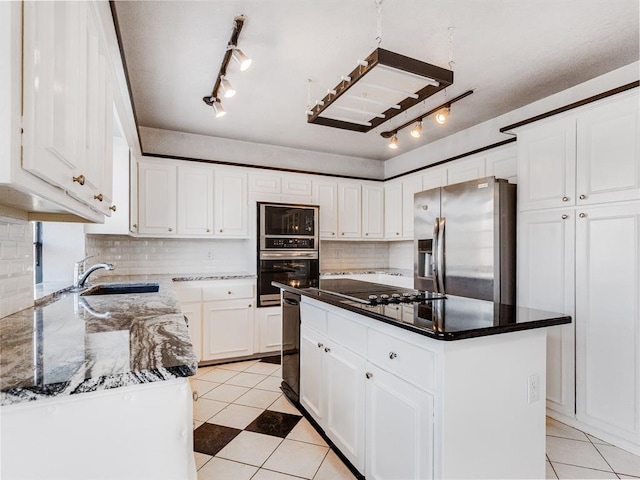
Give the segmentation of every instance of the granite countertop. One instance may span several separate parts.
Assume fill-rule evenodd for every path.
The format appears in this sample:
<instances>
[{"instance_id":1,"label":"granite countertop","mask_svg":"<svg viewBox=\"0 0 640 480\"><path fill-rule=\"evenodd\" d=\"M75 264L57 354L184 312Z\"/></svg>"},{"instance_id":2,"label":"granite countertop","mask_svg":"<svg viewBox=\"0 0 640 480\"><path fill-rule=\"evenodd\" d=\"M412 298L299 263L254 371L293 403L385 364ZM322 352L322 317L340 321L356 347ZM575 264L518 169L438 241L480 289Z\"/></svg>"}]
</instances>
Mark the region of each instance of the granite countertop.
<instances>
[{"instance_id":1,"label":"granite countertop","mask_svg":"<svg viewBox=\"0 0 640 480\"><path fill-rule=\"evenodd\" d=\"M369 269L353 269L343 270L337 269L323 270L320 274L320 278L335 276L351 275L374 274L383 274L395 276L409 277L413 279L414 275L413 270L409 269L383 268L373 268Z\"/></svg>"},{"instance_id":2,"label":"granite countertop","mask_svg":"<svg viewBox=\"0 0 640 480\"><path fill-rule=\"evenodd\" d=\"M430 301L381 305L369 305L353 301L321 291L315 288L295 288L288 285L273 282L274 286L292 292L389 324L438 340L451 341L545 327L571 323L571 317L564 314L501 304L487 301L449 295L444 299ZM319 289L323 288L321 279Z\"/></svg>"},{"instance_id":3,"label":"granite countertop","mask_svg":"<svg viewBox=\"0 0 640 480\"><path fill-rule=\"evenodd\" d=\"M146 293L84 296L68 291L57 292L39 300L35 306L0 319L0 405L5 405L166 380L194 375L198 366L182 311L171 285L171 279L164 276L138 276L116 277L105 276L93 283L156 281L161 285L158 292Z\"/></svg>"}]
</instances>

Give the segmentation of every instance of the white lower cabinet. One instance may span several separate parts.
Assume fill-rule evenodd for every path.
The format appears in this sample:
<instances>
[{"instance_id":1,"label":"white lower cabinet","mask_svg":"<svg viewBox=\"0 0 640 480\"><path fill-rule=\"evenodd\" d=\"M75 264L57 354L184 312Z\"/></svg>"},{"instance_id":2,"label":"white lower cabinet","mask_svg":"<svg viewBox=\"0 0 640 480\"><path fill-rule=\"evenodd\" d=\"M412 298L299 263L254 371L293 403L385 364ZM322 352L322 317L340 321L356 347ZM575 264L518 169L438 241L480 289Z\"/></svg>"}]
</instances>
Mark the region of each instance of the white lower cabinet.
<instances>
[{"instance_id":1,"label":"white lower cabinet","mask_svg":"<svg viewBox=\"0 0 640 480\"><path fill-rule=\"evenodd\" d=\"M203 306L203 343L202 360L215 360L253 355L253 319L252 300L230 300L210 302L205 302Z\"/></svg>"},{"instance_id":2,"label":"white lower cabinet","mask_svg":"<svg viewBox=\"0 0 640 480\"><path fill-rule=\"evenodd\" d=\"M259 331L259 352L280 352L282 341L282 311L281 307L267 307L265 308L257 308L255 311L255 318Z\"/></svg>"},{"instance_id":3,"label":"white lower cabinet","mask_svg":"<svg viewBox=\"0 0 640 480\"><path fill-rule=\"evenodd\" d=\"M407 479L426 479L433 478L433 437L434 399L432 395L370 363L366 363L366 415L365 422L367 431L366 448L366 479L384 480Z\"/></svg>"}]
</instances>

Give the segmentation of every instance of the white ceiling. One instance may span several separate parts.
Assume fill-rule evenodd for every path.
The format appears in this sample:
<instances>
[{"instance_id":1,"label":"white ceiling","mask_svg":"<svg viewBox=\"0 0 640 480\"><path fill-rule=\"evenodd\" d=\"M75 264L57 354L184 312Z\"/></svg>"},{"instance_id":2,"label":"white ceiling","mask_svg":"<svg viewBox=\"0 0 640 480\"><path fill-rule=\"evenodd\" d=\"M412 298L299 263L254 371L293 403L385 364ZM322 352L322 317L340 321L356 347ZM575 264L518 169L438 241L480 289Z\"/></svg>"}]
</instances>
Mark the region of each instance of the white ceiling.
<instances>
[{"instance_id":1,"label":"white ceiling","mask_svg":"<svg viewBox=\"0 0 640 480\"><path fill-rule=\"evenodd\" d=\"M454 85L365 134L306 123L308 96L314 103L377 47L377 17L375 0L213 0L209 1L119 1L115 4L138 125L155 128L373 159L384 160L472 126L635 61L639 59L639 0L383 0L381 8L382 48L446 68L453 59ZM201 98L210 94L231 34L234 17L240 13L247 17L237 45L254 60L250 69L242 73L232 61L226 75L239 93L223 102L228 115L217 119ZM407 130L400 132L401 148L393 152L379 133L393 128L472 88L475 93L453 105L449 123L444 127L425 120L424 137L419 140L409 139Z\"/></svg>"}]
</instances>

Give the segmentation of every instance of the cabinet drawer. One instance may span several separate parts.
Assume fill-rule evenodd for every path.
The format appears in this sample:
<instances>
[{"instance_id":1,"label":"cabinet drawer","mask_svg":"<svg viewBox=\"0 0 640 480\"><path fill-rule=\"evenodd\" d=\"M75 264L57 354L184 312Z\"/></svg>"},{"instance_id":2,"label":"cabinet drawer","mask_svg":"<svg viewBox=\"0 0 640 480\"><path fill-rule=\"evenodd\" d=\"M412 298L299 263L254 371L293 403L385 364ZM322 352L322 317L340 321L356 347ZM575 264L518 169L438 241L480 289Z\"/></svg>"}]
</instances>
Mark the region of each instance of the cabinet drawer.
<instances>
[{"instance_id":1,"label":"cabinet drawer","mask_svg":"<svg viewBox=\"0 0 640 480\"><path fill-rule=\"evenodd\" d=\"M321 333L327 333L327 311L317 307L307 302L306 302L304 298L300 305L301 324L305 326L313 329Z\"/></svg>"},{"instance_id":2,"label":"cabinet drawer","mask_svg":"<svg viewBox=\"0 0 640 480\"><path fill-rule=\"evenodd\" d=\"M328 337L345 347L363 356L366 356L367 345L366 341L367 335L367 328L363 325L343 316L332 313L328 313L327 318Z\"/></svg>"},{"instance_id":3,"label":"cabinet drawer","mask_svg":"<svg viewBox=\"0 0 640 480\"><path fill-rule=\"evenodd\" d=\"M200 302L202 299L202 288L193 286L184 285L185 282L179 282L182 284L173 284L174 291L180 303L191 302Z\"/></svg>"},{"instance_id":4,"label":"cabinet drawer","mask_svg":"<svg viewBox=\"0 0 640 480\"><path fill-rule=\"evenodd\" d=\"M368 358L373 363L424 389L433 390L435 386L435 353L431 351L393 336L369 328L368 337Z\"/></svg>"},{"instance_id":5,"label":"cabinet drawer","mask_svg":"<svg viewBox=\"0 0 640 480\"><path fill-rule=\"evenodd\" d=\"M217 285L203 288L203 301L209 301L245 298L253 298L254 294L254 286L251 284L228 284L224 285Z\"/></svg>"}]
</instances>

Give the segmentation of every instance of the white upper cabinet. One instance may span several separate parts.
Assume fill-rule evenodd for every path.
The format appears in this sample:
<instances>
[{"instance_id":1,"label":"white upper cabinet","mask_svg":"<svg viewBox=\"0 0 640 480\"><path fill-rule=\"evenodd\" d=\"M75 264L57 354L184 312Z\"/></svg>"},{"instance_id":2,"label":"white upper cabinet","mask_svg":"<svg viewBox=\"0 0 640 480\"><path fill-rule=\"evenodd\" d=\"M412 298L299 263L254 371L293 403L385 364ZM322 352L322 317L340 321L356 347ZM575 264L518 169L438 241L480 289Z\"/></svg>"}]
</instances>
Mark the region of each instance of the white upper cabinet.
<instances>
[{"instance_id":1,"label":"white upper cabinet","mask_svg":"<svg viewBox=\"0 0 640 480\"><path fill-rule=\"evenodd\" d=\"M362 234L364 239L379 239L384 237L384 189L382 184L362 184Z\"/></svg>"},{"instance_id":2,"label":"white upper cabinet","mask_svg":"<svg viewBox=\"0 0 640 480\"><path fill-rule=\"evenodd\" d=\"M100 214L98 219L111 214L112 184L112 145L113 101L111 66L95 5L90 2L24 2L23 90L24 112L23 126L24 130L22 168L32 174L59 188Z\"/></svg>"},{"instance_id":3,"label":"white upper cabinet","mask_svg":"<svg viewBox=\"0 0 640 480\"><path fill-rule=\"evenodd\" d=\"M313 181L313 203L319 205L319 235L321 239L336 239L338 230L338 183L335 181L321 181Z\"/></svg>"},{"instance_id":4,"label":"white upper cabinet","mask_svg":"<svg viewBox=\"0 0 640 480\"><path fill-rule=\"evenodd\" d=\"M492 176L501 179L507 179L511 183L517 183L517 149L515 145L511 145L511 146L500 149L494 152L489 153L486 158L486 176Z\"/></svg>"},{"instance_id":5,"label":"white upper cabinet","mask_svg":"<svg viewBox=\"0 0 640 480\"><path fill-rule=\"evenodd\" d=\"M199 166L195 161L193 166L181 164L178 168L177 205L177 234L211 236L213 230L214 184L214 170L208 166Z\"/></svg>"},{"instance_id":6,"label":"white upper cabinet","mask_svg":"<svg viewBox=\"0 0 640 480\"><path fill-rule=\"evenodd\" d=\"M258 193L277 194L281 194L281 176L277 174L272 174L261 170L257 170L248 174L248 191Z\"/></svg>"},{"instance_id":7,"label":"white upper cabinet","mask_svg":"<svg viewBox=\"0 0 640 480\"><path fill-rule=\"evenodd\" d=\"M312 199L312 183L311 178L303 175L295 174L287 174L282 176L282 192L284 201L307 203Z\"/></svg>"},{"instance_id":8,"label":"white upper cabinet","mask_svg":"<svg viewBox=\"0 0 640 480\"><path fill-rule=\"evenodd\" d=\"M403 239L414 240L414 194L423 190L422 175L414 175L402 180L402 235Z\"/></svg>"},{"instance_id":9,"label":"white upper cabinet","mask_svg":"<svg viewBox=\"0 0 640 480\"><path fill-rule=\"evenodd\" d=\"M161 236L175 235L177 230L176 226L177 202L177 163L152 160L139 162L138 178L139 184L138 196L139 200L139 222L138 233L145 234L153 234Z\"/></svg>"},{"instance_id":10,"label":"white upper cabinet","mask_svg":"<svg viewBox=\"0 0 640 480\"><path fill-rule=\"evenodd\" d=\"M429 190L435 188L444 186L448 184L447 179L447 166L436 166L438 167L428 168L422 175L422 190Z\"/></svg>"},{"instance_id":11,"label":"white upper cabinet","mask_svg":"<svg viewBox=\"0 0 640 480\"><path fill-rule=\"evenodd\" d=\"M385 238L390 239L399 239L402 237L404 216L398 213L403 211L403 183L398 180L390 182L386 182L384 186L384 195L385 207L384 212Z\"/></svg>"},{"instance_id":12,"label":"white upper cabinet","mask_svg":"<svg viewBox=\"0 0 640 480\"><path fill-rule=\"evenodd\" d=\"M247 185L247 175L243 169L221 168L215 171L214 227L216 236L233 237L246 237L248 234L248 208Z\"/></svg>"},{"instance_id":13,"label":"white upper cabinet","mask_svg":"<svg viewBox=\"0 0 640 480\"><path fill-rule=\"evenodd\" d=\"M640 124L639 119L640 113L638 93L635 93L616 99L584 112L577 117L577 162L576 192L578 205L616 201L640 199Z\"/></svg>"},{"instance_id":14,"label":"white upper cabinet","mask_svg":"<svg viewBox=\"0 0 640 480\"><path fill-rule=\"evenodd\" d=\"M357 182L338 182L338 224L339 238L362 238L361 224L362 214L362 204L361 183Z\"/></svg>"},{"instance_id":15,"label":"white upper cabinet","mask_svg":"<svg viewBox=\"0 0 640 480\"><path fill-rule=\"evenodd\" d=\"M450 163L447 167L447 185L455 184L481 178L486 176L485 157L475 157Z\"/></svg>"},{"instance_id":16,"label":"white upper cabinet","mask_svg":"<svg viewBox=\"0 0 640 480\"><path fill-rule=\"evenodd\" d=\"M521 127L518 131L518 147L519 209L524 210L640 199L640 169L638 93L634 91L589 107L584 110L540 123Z\"/></svg>"}]
</instances>

